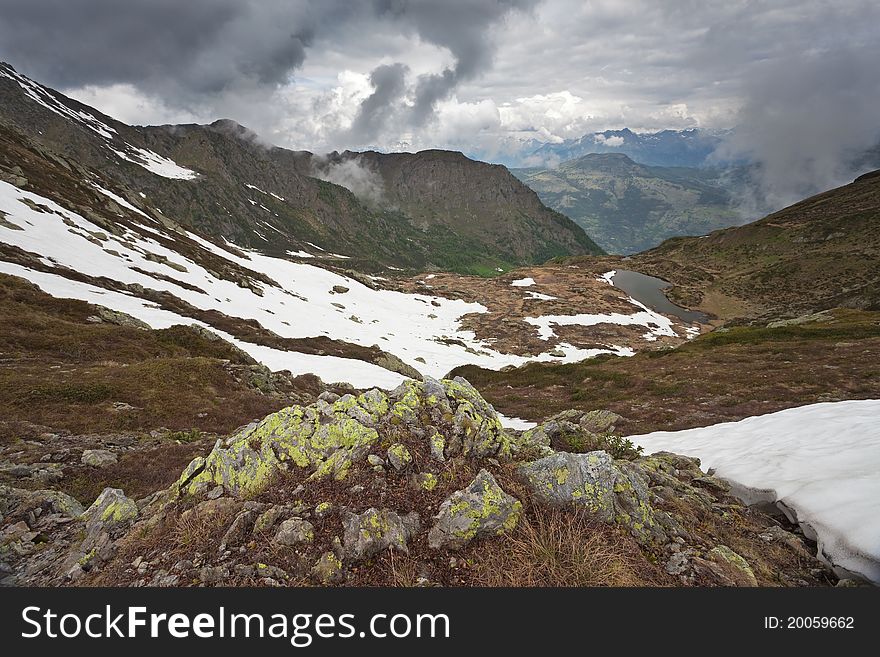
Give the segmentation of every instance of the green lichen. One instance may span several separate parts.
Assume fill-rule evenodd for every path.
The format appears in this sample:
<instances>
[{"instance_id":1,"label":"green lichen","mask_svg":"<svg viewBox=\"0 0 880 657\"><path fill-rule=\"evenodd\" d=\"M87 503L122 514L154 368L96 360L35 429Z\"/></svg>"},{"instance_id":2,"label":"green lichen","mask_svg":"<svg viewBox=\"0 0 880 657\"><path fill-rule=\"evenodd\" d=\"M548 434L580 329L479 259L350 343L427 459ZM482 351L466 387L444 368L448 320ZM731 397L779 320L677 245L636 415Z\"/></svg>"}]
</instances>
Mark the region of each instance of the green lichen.
<instances>
[{"instance_id":1,"label":"green lichen","mask_svg":"<svg viewBox=\"0 0 880 657\"><path fill-rule=\"evenodd\" d=\"M434 490L438 484L438 477L433 473L427 472L419 474L417 479L419 487L424 490L429 492Z\"/></svg>"},{"instance_id":2,"label":"green lichen","mask_svg":"<svg viewBox=\"0 0 880 657\"><path fill-rule=\"evenodd\" d=\"M134 502L126 498L126 499L108 504L103 510L100 517L103 522L118 523L126 521L135 518L138 514L138 509Z\"/></svg>"}]
</instances>

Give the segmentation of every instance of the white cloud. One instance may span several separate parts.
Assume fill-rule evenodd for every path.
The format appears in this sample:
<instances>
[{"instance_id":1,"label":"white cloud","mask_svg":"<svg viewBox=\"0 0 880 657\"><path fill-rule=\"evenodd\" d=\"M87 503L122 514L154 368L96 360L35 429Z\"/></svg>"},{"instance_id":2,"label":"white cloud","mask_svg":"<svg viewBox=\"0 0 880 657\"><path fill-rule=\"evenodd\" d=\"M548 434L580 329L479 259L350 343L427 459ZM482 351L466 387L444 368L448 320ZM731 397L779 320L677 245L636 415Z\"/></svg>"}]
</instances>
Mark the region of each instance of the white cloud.
<instances>
[{"instance_id":1,"label":"white cloud","mask_svg":"<svg viewBox=\"0 0 880 657\"><path fill-rule=\"evenodd\" d=\"M595 143L610 147L618 147L624 144L624 138L620 136L616 136L606 137L601 134L595 134L594 139Z\"/></svg>"}]
</instances>

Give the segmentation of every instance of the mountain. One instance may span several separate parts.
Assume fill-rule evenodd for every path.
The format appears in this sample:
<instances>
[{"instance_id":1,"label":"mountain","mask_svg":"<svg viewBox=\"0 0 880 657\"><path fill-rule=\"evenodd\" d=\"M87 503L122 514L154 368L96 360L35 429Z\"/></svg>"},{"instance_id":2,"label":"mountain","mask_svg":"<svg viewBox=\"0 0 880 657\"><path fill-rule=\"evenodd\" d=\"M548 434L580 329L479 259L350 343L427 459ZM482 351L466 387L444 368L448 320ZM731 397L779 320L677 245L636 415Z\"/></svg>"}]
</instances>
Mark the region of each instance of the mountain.
<instances>
[{"instance_id":1,"label":"mountain","mask_svg":"<svg viewBox=\"0 0 880 657\"><path fill-rule=\"evenodd\" d=\"M678 167L701 167L706 165L707 159L715 150L722 141L719 137L696 128L684 130L664 130L654 133L636 133L627 128L617 130L609 130L588 134L576 139L569 139L557 144L547 143L531 152L531 157L541 160L548 164L575 159L591 153L621 153L641 164L653 166Z\"/></svg>"},{"instance_id":2,"label":"mountain","mask_svg":"<svg viewBox=\"0 0 880 657\"><path fill-rule=\"evenodd\" d=\"M710 169L648 166L637 163L622 153L588 154L552 168L512 169L513 173L537 193L544 203L570 217L586 230L602 248L611 253L629 254L655 247L669 237L685 235L700 235L741 222L740 217L733 207L733 200L719 178L720 172Z\"/></svg>"},{"instance_id":3,"label":"mountain","mask_svg":"<svg viewBox=\"0 0 880 657\"><path fill-rule=\"evenodd\" d=\"M872 310L880 309L880 170L860 176L852 183L809 198L747 225L716 231L702 238L673 238L654 249L633 257L631 265L675 283L671 295L681 303L729 318L792 317L839 307Z\"/></svg>"},{"instance_id":4,"label":"mountain","mask_svg":"<svg viewBox=\"0 0 880 657\"><path fill-rule=\"evenodd\" d=\"M484 272L545 260L556 255L600 252L577 225L543 206L531 192L502 169L453 154L432 151L413 155L436 175L448 169L450 182L458 180L459 215L467 213L480 229L463 231L466 221L449 221L449 208L437 203L437 197L414 198L404 206L364 203L345 187L317 178L301 170L302 154L260 143L251 132L229 120L207 125L136 127L123 124L23 76L6 64L0 65L0 125L8 131L10 139L26 140L45 154L59 156L94 175L110 180L126 198L140 197L140 204L189 228L268 253L304 252L316 255L311 243L327 252L345 255L347 267L371 271L388 264L418 269L434 267ZM502 200L492 186L506 175L508 195Z\"/></svg>"},{"instance_id":5,"label":"mountain","mask_svg":"<svg viewBox=\"0 0 880 657\"><path fill-rule=\"evenodd\" d=\"M500 368L539 359L574 360L601 353L629 353L631 349L677 343L686 339L688 326L662 315L647 313L622 292L564 269L497 271L511 263L599 251L577 225L541 204L537 195L502 167L475 162L455 153L432 151L414 154L345 153L322 157L260 145L246 129L228 120L212 124L132 128L46 89L4 67L0 76L0 92L7 101L0 108L0 273L25 278L53 296L74 298L124 313L156 329L192 324L217 334L267 367L358 385L395 386L406 377L441 376L461 363ZM582 313L585 307L614 321L561 327L557 333L540 315ZM451 271L418 276L401 272L401 267L442 267L494 275L490 279Z\"/></svg>"},{"instance_id":6,"label":"mountain","mask_svg":"<svg viewBox=\"0 0 880 657\"><path fill-rule=\"evenodd\" d=\"M429 150L416 153L345 152L319 156L304 152L299 153L300 171L339 183L354 190L367 205L392 207L406 216L410 222L431 237L435 246L447 253L446 268L459 269L467 263L480 260L480 251L489 249L510 263L543 262L568 251L598 254L602 251L584 232L575 229L567 216L547 208L535 193L502 165L490 165L472 160L457 152L438 150Z\"/></svg>"}]
</instances>

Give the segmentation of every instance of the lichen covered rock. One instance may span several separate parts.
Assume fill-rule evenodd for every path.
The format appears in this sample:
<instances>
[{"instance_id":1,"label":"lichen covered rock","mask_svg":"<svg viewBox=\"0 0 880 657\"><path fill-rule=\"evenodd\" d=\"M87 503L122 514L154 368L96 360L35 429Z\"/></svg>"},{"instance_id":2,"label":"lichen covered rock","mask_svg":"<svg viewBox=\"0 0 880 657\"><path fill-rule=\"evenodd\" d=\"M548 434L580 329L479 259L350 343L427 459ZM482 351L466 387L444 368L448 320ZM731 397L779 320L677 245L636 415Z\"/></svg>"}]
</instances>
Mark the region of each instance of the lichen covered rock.
<instances>
[{"instance_id":1,"label":"lichen covered rock","mask_svg":"<svg viewBox=\"0 0 880 657\"><path fill-rule=\"evenodd\" d=\"M344 579L344 574L342 561L331 551L327 551L321 555L310 571L313 577L320 583L325 585L339 582Z\"/></svg>"},{"instance_id":2,"label":"lichen covered rock","mask_svg":"<svg viewBox=\"0 0 880 657\"><path fill-rule=\"evenodd\" d=\"M83 516L87 525L100 523L105 527L111 527L125 523L136 518L138 514L138 508L135 502L126 496L122 490L108 487L104 489L95 501L85 512Z\"/></svg>"},{"instance_id":3,"label":"lichen covered rock","mask_svg":"<svg viewBox=\"0 0 880 657\"><path fill-rule=\"evenodd\" d=\"M117 463L117 456L108 450L100 449L88 449L83 451L81 458L81 462L85 465L96 467L104 467Z\"/></svg>"},{"instance_id":4,"label":"lichen covered rock","mask_svg":"<svg viewBox=\"0 0 880 657\"><path fill-rule=\"evenodd\" d=\"M218 441L209 455L194 459L183 472L174 488L179 494L199 496L220 485L227 494L241 497L257 494L266 489L279 470L295 466L309 470L313 479L328 477L344 480L352 466L363 461L379 440L380 432L405 428L412 435L422 436L429 441L432 456L439 460L458 455L477 458L510 456L514 449L514 442L501 426L497 413L468 382L461 378L439 381L426 377L425 381L407 381L389 395L375 388L360 395L325 396L309 407L293 406L269 415L260 422L246 427L227 441ZM388 460L398 471L407 468L413 457L404 445L397 443L388 452Z\"/></svg>"},{"instance_id":5,"label":"lichen covered rock","mask_svg":"<svg viewBox=\"0 0 880 657\"><path fill-rule=\"evenodd\" d=\"M517 471L518 476L528 485L536 500L549 506L560 507L572 504L585 508L599 520L610 523L615 522L624 526L641 542L665 539L665 534L654 518L654 510L650 503L647 482L638 467L623 461L615 462L607 452L598 451L584 454L558 452L544 458L520 466Z\"/></svg>"},{"instance_id":6,"label":"lichen covered rock","mask_svg":"<svg viewBox=\"0 0 880 657\"><path fill-rule=\"evenodd\" d=\"M511 530L517 525L522 509L520 501L505 492L490 473L485 469L480 471L468 487L454 493L442 503L435 524L428 534L429 547L437 549L459 549L474 539L484 536L502 534Z\"/></svg>"},{"instance_id":7,"label":"lichen covered rock","mask_svg":"<svg viewBox=\"0 0 880 657\"><path fill-rule=\"evenodd\" d=\"M695 571L715 584L723 586L754 587L758 585L754 572L748 562L740 555L725 545L718 545L710 550L703 558L697 557L693 559L693 566Z\"/></svg>"},{"instance_id":8,"label":"lichen covered rock","mask_svg":"<svg viewBox=\"0 0 880 657\"><path fill-rule=\"evenodd\" d=\"M283 521L280 525L273 540L277 544L288 546L293 546L306 543L311 543L315 538L314 526L309 522L301 518L296 517Z\"/></svg>"},{"instance_id":9,"label":"lichen covered rock","mask_svg":"<svg viewBox=\"0 0 880 657\"><path fill-rule=\"evenodd\" d=\"M372 507L360 514L348 513L343 517L343 551L346 558L355 560L368 558L390 548L409 554L407 543L420 529L419 514L413 513L402 516L390 509L377 509Z\"/></svg>"},{"instance_id":10,"label":"lichen covered rock","mask_svg":"<svg viewBox=\"0 0 880 657\"><path fill-rule=\"evenodd\" d=\"M402 443L395 443L388 448L387 455L387 459L394 469L398 471L401 471L407 468L412 461L412 457L408 449Z\"/></svg>"}]
</instances>

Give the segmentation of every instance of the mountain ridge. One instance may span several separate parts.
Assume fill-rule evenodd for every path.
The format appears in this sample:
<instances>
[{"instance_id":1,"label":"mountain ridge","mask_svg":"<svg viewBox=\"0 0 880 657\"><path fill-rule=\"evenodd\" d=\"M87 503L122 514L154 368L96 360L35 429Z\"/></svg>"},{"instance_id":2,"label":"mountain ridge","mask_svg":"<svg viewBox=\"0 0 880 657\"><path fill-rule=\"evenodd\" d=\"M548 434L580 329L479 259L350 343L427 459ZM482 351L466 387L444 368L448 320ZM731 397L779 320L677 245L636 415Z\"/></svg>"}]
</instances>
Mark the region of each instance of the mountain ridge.
<instances>
[{"instance_id":1,"label":"mountain ridge","mask_svg":"<svg viewBox=\"0 0 880 657\"><path fill-rule=\"evenodd\" d=\"M301 153L259 143L246 128L224 119L205 126L194 125L133 127L126 125L30 80L5 64L0 67L1 123L50 150L93 169L150 198L146 201L186 225L206 233L274 253L308 251L307 243L348 256L347 266L371 271L387 264L412 268L443 267L491 273L495 269L542 261L556 255L601 252L573 222L559 221L553 211L533 203L515 212L494 213L491 205L481 207L480 223L484 229L496 224L502 229L511 221L522 224L515 241L492 240L492 231L470 231L464 236L445 224L429 233L398 209L366 206L349 189L301 171ZM484 175L469 176L472 188L478 190ZM492 171L492 165L473 162L475 171ZM529 235L526 225L541 227L536 236ZM420 222L431 219L430 206L421 215Z\"/></svg>"}]
</instances>

